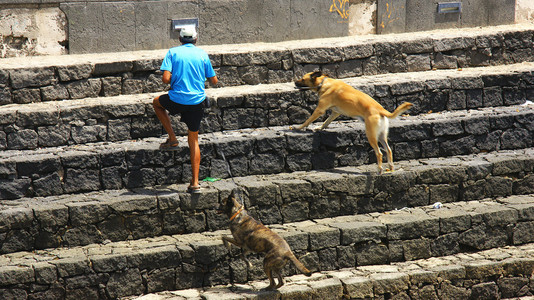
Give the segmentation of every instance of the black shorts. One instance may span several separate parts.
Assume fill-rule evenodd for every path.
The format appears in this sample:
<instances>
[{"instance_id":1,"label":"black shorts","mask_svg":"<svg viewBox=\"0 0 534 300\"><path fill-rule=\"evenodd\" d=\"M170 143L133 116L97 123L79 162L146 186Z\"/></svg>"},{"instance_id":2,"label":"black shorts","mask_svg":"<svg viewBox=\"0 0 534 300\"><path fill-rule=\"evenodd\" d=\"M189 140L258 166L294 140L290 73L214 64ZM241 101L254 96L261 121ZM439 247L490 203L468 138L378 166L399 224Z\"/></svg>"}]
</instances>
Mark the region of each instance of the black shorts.
<instances>
[{"instance_id":1,"label":"black shorts","mask_svg":"<svg viewBox=\"0 0 534 300\"><path fill-rule=\"evenodd\" d=\"M204 104L202 103L195 105L184 105L171 101L168 94L164 94L159 97L159 104L163 107L172 115L180 114L181 116L180 120L186 124L189 130L194 132L199 131L201 121L204 115Z\"/></svg>"}]
</instances>

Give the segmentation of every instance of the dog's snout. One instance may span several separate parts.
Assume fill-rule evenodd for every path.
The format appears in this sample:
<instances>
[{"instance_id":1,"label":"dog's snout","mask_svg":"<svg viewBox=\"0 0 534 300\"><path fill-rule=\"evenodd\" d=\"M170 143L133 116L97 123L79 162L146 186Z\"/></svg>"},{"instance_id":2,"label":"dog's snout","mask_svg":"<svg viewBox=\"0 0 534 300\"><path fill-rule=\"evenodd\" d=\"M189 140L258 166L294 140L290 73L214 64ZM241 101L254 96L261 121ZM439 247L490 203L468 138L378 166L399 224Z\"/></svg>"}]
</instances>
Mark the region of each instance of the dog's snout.
<instances>
[{"instance_id":1,"label":"dog's snout","mask_svg":"<svg viewBox=\"0 0 534 300\"><path fill-rule=\"evenodd\" d=\"M298 80L293 83L298 87L304 87L306 86L303 82L302 80Z\"/></svg>"}]
</instances>

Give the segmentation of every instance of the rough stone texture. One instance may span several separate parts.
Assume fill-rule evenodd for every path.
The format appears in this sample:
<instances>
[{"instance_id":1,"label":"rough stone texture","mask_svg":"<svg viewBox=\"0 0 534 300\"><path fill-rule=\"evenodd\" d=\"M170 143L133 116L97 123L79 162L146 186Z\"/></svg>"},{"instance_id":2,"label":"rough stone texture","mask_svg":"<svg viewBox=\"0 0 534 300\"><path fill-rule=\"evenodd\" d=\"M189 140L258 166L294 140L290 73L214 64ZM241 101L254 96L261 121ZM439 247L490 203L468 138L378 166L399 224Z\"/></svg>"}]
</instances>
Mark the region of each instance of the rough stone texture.
<instances>
[{"instance_id":1,"label":"rough stone texture","mask_svg":"<svg viewBox=\"0 0 534 300\"><path fill-rule=\"evenodd\" d=\"M416 209L404 211L408 202L396 202L403 193L409 195L413 185L427 188L453 181L471 189L471 180L465 174L466 167L456 157L449 160L434 159L406 162L403 166L404 170L386 176L363 175L362 171L368 167L340 169L337 176L329 172L297 173L286 182L287 175L272 175L270 181L253 176L238 178L239 185L248 191L245 202L250 213L265 224L275 224L329 217L338 217L315 227L306 223L295 225L299 233L291 238L305 239L297 248L317 251L323 260L332 260L332 265L374 264L383 261L410 260L457 253L467 248L481 249L532 242L532 198L525 196L521 202L505 198L498 203L488 202L460 202L481 198L478 194L470 198L469 194L458 194L444 205L447 209L434 210ZM60 160L52 156L35 156L33 161L19 161L16 168L24 177L16 181L4 180L0 186L5 199L21 198L25 193L38 193L45 197L20 200L35 211L46 212L37 214L38 223L26 222L22 225L6 223L0 233L23 228L26 243L19 245L6 242L0 249L4 253L19 249L31 250L50 245L39 242L41 234L47 234L60 244L83 245L108 239L117 240L124 238L122 232L130 230L133 237L140 238L166 234L189 233L215 230L225 225L224 218L216 217L215 208L221 197L228 193L228 180L209 184L202 194L194 196L184 193L185 186L170 187L175 191L157 188L151 190L94 192L89 197L80 195L71 200L54 194L86 192L108 187L117 187L113 177L125 173L129 185L154 185L154 173L166 165L174 170L172 153L163 151L164 156L141 152L95 155L89 152L63 153ZM500 152L462 158L468 164L483 159L498 175L487 174L480 188L490 191L495 182L517 172L515 165L527 175L532 173L534 164L527 152ZM125 164L136 166L132 163L144 163L159 166L152 171L146 168L126 173ZM411 178L412 183L399 188L395 178ZM368 189L354 189L354 182L366 182L371 185ZM15 166L5 163L5 177L12 176ZM26 211L9 211L23 220ZM403 209L375 216L371 214L396 208ZM424 202L415 205L423 207L431 203L427 194ZM47 208L45 204L52 201L62 205ZM97 170L102 165L102 187ZM365 216L347 217L357 213L372 213ZM446 163L457 166L444 169L440 166ZM512 189L498 197L514 195ZM33 178L33 190L29 189L29 178ZM342 247L355 246L356 253ZM121 225L115 229L111 225L120 220ZM66 171L55 171L60 165ZM296 187L305 188L301 194ZM338 254L329 250L337 248ZM8 199L9 208L13 205Z\"/></svg>"},{"instance_id":2,"label":"rough stone texture","mask_svg":"<svg viewBox=\"0 0 534 300\"><path fill-rule=\"evenodd\" d=\"M479 29L450 31L434 35L430 38L423 34L415 34L392 41L385 37L377 36L361 38L354 37L340 38L334 43L311 39L304 47L302 42L273 43L260 49L253 44L231 45L218 26L206 32L220 32L216 35L225 41L226 46L203 46L209 53L221 82L224 86L289 82L306 72L321 69L333 77L342 78L393 72L411 72L428 70L432 68L449 69L516 63L532 61L534 54L531 50L532 28L517 26L504 26L496 31L492 29ZM139 91L148 92L162 92L167 87L160 83L161 72L157 69L166 50L155 50L149 52L87 55L87 62L80 63L80 59L71 59L67 56L40 58L9 58L4 61L0 71L10 74L11 80L0 85L16 90L29 87L46 87L62 81L70 86L69 99L77 99L90 96L92 92L82 93L81 87L87 87L87 79L96 79L103 82L104 92L97 91L96 95L108 96L117 93L117 88L110 91L106 76L129 79L122 81L120 93L131 94ZM74 21L78 18L90 23L83 29L68 33L72 38L83 37L85 45L81 46L81 52L91 52L103 47L111 47L105 51L115 51L116 44L99 41L86 37L93 32L100 32L98 26L120 29L130 28L131 22L146 22L151 16L141 8L135 9L137 5L154 6L154 12L163 10L162 4L92 3L71 3L63 5ZM147 47L140 37L134 42L135 34L105 37L120 42L123 47L133 47L131 43L142 43L137 50ZM504 91L505 102L518 102L526 96L514 90ZM118 11L128 12L110 24L106 24L107 16ZM483 53L494 51L485 60L477 57L466 59L476 53ZM52 95L48 93L43 101L61 99L60 94ZM132 20L134 12L144 14L141 19ZM498 57L505 54L512 59L499 61ZM34 67L34 60L39 60L44 67ZM324 29L315 18L314 23L320 31ZM89 10L99 16L86 17ZM494 34L502 38L486 41ZM150 31L156 28L145 25L144 29ZM471 86L461 88L470 90L480 87ZM153 24L158 20L149 20L147 24ZM183 3L175 5L187 6L192 4ZM248 10L242 13L256 15ZM222 24L218 20L212 24ZM274 37L280 37L279 31ZM90 88L95 89L94 82ZM10 101L1 101L6 104Z\"/></svg>"},{"instance_id":3,"label":"rough stone texture","mask_svg":"<svg viewBox=\"0 0 534 300\"><path fill-rule=\"evenodd\" d=\"M488 106L503 106L503 86L521 93L534 88L528 79L533 68L530 64L509 66L505 72L500 68L485 68L484 83L480 80L479 71L450 71L423 73L399 82L395 75L389 75L378 84L374 83L372 78L358 79L353 78L347 82L356 87L367 91L389 110L394 110L398 102L413 101L416 105L408 112L413 116L431 111L438 113L448 109L482 108ZM94 142L101 140L115 141L159 136L163 130L155 117L149 101L156 95L144 95L120 96L35 104L20 110L14 122L21 129L33 129L36 124L71 126L74 131L70 138L52 142L57 146L74 143ZM434 151L428 151L416 141L434 136L442 147L436 150L442 155L454 155L466 153L478 147L481 152L498 148L509 149L530 146L532 118L529 114L516 116L520 126L514 126L509 119L482 116L469 118L470 114L458 114L464 118L461 123L442 118L428 118L435 121L433 126L417 123L402 126L411 130L398 132L392 127L390 138L402 137L393 148L400 159L417 158ZM259 86L253 89L207 89L213 106L201 128L202 132L239 129L254 127L281 126L304 122L316 105L316 94L295 92L289 84L276 85L277 93L272 92L273 87ZM54 99L65 99L67 94L77 99L98 94L117 95L126 89L131 93L141 93L147 82L140 79L123 79L111 76L100 79L89 79L44 87L40 89L15 89L15 102L37 102ZM350 146L353 138L349 135L343 138L324 133L320 137L328 147ZM493 80L500 80L501 87L492 93L487 90L494 88ZM293 169L306 166L296 161L290 163ZM52 119L43 115L43 110L50 114L59 115ZM276 170L280 168L280 162L274 164L275 158L271 169ZM256 169L255 165L264 163L264 159L259 158L252 168ZM433 100L439 87L440 101ZM98 128L105 130L110 134L101 135ZM496 94L501 101L497 103L493 100ZM480 83L474 84L468 82L479 79ZM111 68L126 68L122 64ZM12 124L10 119L6 119L5 124ZM525 127L527 131L513 127ZM355 160L344 157L344 161ZM467 135L477 136L474 140ZM455 143L462 138L462 144ZM458 95L463 95L459 103ZM39 136L40 140L48 138Z\"/></svg>"},{"instance_id":4,"label":"rough stone texture","mask_svg":"<svg viewBox=\"0 0 534 300\"><path fill-rule=\"evenodd\" d=\"M205 299L246 299L251 297L265 299L308 299L316 297L327 299L381 297L406 298L410 296L417 299L456 299L460 297L491 299L509 298L530 295L529 280L534 267L531 244L515 247L497 248L471 254L459 254L438 258L424 259L413 262L405 262L318 272L308 278L300 274L285 274L286 285L276 291L260 290L268 284L262 275L257 281L227 285L231 280L228 274L221 278L222 282L207 289L195 289L194 279L212 268L195 268L188 263L198 264L190 260L195 255L198 236L175 236L148 241L144 243L124 242L98 246L89 246L84 249L70 249L69 258L53 259L61 253L36 253L23 257L6 257L0 268L0 283L3 295L27 295L35 298L46 292L62 299L79 289L84 291L83 297L90 295L98 298L96 290L103 289L114 297L133 297L149 291L143 298L156 299L175 299L179 297L201 297ZM222 261L216 265L232 264L241 258L230 258L225 254L215 259ZM491 276L474 279L468 274L505 274L505 277ZM32 256L39 258L40 262L31 262L26 266L16 265ZM42 287L38 290L29 289L31 285L37 283ZM217 239L216 235L204 238L204 242ZM110 247L120 254L111 254L105 250ZM515 264L523 268L509 268ZM172 280L176 275L177 281ZM93 267L89 268L89 261Z\"/></svg>"}]
</instances>

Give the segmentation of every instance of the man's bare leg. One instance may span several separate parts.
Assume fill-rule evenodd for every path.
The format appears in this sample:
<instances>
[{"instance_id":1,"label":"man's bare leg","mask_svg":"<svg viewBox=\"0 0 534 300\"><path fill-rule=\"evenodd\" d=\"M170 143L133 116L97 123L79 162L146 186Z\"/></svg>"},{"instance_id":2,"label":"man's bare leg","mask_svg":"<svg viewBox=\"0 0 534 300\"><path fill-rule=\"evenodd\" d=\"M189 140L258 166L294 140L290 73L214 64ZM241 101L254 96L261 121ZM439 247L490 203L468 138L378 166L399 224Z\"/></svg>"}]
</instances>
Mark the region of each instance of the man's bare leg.
<instances>
[{"instance_id":1,"label":"man's bare leg","mask_svg":"<svg viewBox=\"0 0 534 300\"><path fill-rule=\"evenodd\" d=\"M192 172L191 186L199 186L199 172L201 156L200 151L198 137L198 131L194 132L192 131L188 131L188 141L190 152L190 158L191 162Z\"/></svg>"},{"instance_id":2,"label":"man's bare leg","mask_svg":"<svg viewBox=\"0 0 534 300\"><path fill-rule=\"evenodd\" d=\"M163 126L164 130L167 132L169 141L173 142L177 141L177 138L174 132L172 127L170 118L165 108L160 104L159 100L159 96L157 96L153 101L153 105L156 115Z\"/></svg>"}]
</instances>

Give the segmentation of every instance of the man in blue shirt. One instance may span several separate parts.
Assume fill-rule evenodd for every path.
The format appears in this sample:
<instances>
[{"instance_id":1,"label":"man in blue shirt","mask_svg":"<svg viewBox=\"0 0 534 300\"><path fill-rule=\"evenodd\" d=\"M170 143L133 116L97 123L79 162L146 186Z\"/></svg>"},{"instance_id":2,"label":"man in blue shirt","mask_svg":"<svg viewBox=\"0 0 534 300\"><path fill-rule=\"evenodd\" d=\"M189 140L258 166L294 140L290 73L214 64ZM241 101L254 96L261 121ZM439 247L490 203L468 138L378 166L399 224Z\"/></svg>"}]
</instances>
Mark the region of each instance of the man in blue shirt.
<instances>
[{"instance_id":1,"label":"man in blue shirt","mask_svg":"<svg viewBox=\"0 0 534 300\"><path fill-rule=\"evenodd\" d=\"M153 106L156 114L168 135L168 139L160 145L160 149L171 149L178 146L178 142L170 121L169 114L181 114L181 120L188 126L188 143L190 150L190 155L192 171L192 179L187 191L193 193L200 191L199 181L200 151L198 140L198 133L204 113L204 102L206 97L204 86L206 79L213 85L217 84L218 80L207 53L194 45L197 39L197 34L194 26L188 26L180 30L181 46L171 48L167 53L160 68L163 72L162 82L171 85L168 93L156 97L153 101Z\"/></svg>"}]
</instances>

